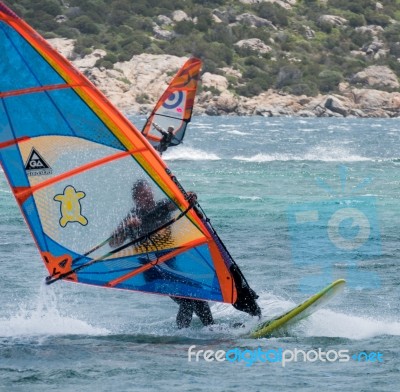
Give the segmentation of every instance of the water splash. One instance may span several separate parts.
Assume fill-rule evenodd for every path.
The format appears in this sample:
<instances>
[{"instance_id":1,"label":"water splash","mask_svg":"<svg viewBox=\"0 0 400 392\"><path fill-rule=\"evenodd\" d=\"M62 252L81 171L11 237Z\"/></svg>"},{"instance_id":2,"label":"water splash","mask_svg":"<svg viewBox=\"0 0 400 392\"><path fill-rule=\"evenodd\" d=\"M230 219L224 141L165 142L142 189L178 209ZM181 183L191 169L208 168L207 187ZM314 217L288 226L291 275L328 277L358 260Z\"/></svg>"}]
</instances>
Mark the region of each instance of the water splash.
<instances>
[{"instance_id":1,"label":"water splash","mask_svg":"<svg viewBox=\"0 0 400 392\"><path fill-rule=\"evenodd\" d=\"M104 335L110 333L106 329L93 326L82 320L66 315L61 314L58 307L57 295L53 288L42 284L37 297L33 299L31 303L21 305L17 313L5 318L0 318L0 336L5 337L11 337L15 338L20 337L67 335Z\"/></svg>"},{"instance_id":2,"label":"water splash","mask_svg":"<svg viewBox=\"0 0 400 392\"><path fill-rule=\"evenodd\" d=\"M396 322L385 320L381 320L371 317L351 315L340 313L327 309L323 309L314 314L310 318L303 321L295 330L306 336L340 337L355 340L367 339L373 337L387 335L400 336L400 322Z\"/></svg>"},{"instance_id":3,"label":"water splash","mask_svg":"<svg viewBox=\"0 0 400 392\"><path fill-rule=\"evenodd\" d=\"M202 150L189 147L185 146L180 146L169 150L163 155L163 159L167 161L180 160L200 161L203 160L209 161L220 160L220 157L213 153L206 152Z\"/></svg>"},{"instance_id":4,"label":"water splash","mask_svg":"<svg viewBox=\"0 0 400 392\"><path fill-rule=\"evenodd\" d=\"M290 336L305 337L335 337L356 340L360 340L385 335L400 336L400 322L389 320L385 320L363 315L351 315L331 310L328 305L326 309L321 309L307 318L299 322L288 327L287 332ZM259 304L262 309L265 319L275 317L291 309L298 304L292 301L283 299L268 293L262 293L259 300Z\"/></svg>"}]
</instances>

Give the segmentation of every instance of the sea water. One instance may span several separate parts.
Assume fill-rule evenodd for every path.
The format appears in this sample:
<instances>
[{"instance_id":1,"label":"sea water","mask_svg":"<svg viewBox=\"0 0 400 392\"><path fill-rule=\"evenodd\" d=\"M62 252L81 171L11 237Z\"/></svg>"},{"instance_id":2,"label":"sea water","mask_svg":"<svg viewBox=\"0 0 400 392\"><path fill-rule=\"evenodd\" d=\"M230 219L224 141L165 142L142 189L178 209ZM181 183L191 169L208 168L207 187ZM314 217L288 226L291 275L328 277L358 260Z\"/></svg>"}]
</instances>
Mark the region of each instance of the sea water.
<instances>
[{"instance_id":1,"label":"sea water","mask_svg":"<svg viewBox=\"0 0 400 392\"><path fill-rule=\"evenodd\" d=\"M189 329L177 330L175 323L177 305L167 297L59 282L48 287L44 283L46 271L2 172L0 179L0 391L17 391L272 391L394 391L400 389L400 288L400 119L320 119L241 117L195 117L189 125L184 143L167 151L162 157L186 190L195 191L203 209L259 297L264 319L275 316L299 303L334 279L346 278L346 289L324 309L268 339L251 339L245 336L258 321L226 304L211 304L216 325L203 328L196 317ZM146 119L136 116L131 120L140 127ZM232 328L238 322L244 323L243 328Z\"/></svg>"}]
</instances>

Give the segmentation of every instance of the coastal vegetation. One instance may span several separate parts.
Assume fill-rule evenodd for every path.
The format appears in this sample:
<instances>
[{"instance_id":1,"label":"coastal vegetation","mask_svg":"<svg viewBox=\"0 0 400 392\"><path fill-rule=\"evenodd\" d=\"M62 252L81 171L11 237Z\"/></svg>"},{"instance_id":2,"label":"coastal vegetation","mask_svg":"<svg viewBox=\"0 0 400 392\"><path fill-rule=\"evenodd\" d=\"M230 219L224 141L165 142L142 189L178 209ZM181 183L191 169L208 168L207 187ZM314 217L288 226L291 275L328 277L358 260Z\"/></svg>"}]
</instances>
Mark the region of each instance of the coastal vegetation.
<instances>
[{"instance_id":1,"label":"coastal vegetation","mask_svg":"<svg viewBox=\"0 0 400 392\"><path fill-rule=\"evenodd\" d=\"M9 0L4 2L47 38L63 37L75 39L75 56L84 56L96 49L104 49L108 54L99 60L97 66L111 69L116 62L126 61L140 53L201 57L204 62L203 71L228 76L229 88L234 94L249 97L255 96L270 88L290 94L314 96L319 93L335 93L342 82L357 84L354 75L371 65L384 65L400 76L400 0L394 0L279 0L260 1L250 0L76 0ZM385 91L398 91L392 87L380 86ZM237 72L226 73L227 67Z\"/></svg>"}]
</instances>

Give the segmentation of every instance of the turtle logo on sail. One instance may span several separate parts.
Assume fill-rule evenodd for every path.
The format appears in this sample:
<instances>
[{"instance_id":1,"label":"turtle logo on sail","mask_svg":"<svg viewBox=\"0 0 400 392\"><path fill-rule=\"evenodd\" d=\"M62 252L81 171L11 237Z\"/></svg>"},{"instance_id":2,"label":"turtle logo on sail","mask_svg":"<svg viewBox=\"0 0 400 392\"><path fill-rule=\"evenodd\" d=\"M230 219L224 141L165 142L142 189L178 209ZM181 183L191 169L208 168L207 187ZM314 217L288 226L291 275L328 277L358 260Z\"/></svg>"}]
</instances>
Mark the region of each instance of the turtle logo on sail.
<instances>
[{"instance_id":1,"label":"turtle logo on sail","mask_svg":"<svg viewBox=\"0 0 400 392\"><path fill-rule=\"evenodd\" d=\"M52 170L51 168L41 155L39 154L35 148L32 148L32 150L25 164L25 169L28 176L48 175L52 174Z\"/></svg>"},{"instance_id":2,"label":"turtle logo on sail","mask_svg":"<svg viewBox=\"0 0 400 392\"><path fill-rule=\"evenodd\" d=\"M54 200L61 203L60 209L61 213L60 224L61 227L65 227L69 222L77 222L84 226L87 225L88 221L81 213L81 208L80 199L84 198L86 195L84 192L80 191L77 192L74 187L69 185L64 189L64 193L54 196Z\"/></svg>"}]
</instances>

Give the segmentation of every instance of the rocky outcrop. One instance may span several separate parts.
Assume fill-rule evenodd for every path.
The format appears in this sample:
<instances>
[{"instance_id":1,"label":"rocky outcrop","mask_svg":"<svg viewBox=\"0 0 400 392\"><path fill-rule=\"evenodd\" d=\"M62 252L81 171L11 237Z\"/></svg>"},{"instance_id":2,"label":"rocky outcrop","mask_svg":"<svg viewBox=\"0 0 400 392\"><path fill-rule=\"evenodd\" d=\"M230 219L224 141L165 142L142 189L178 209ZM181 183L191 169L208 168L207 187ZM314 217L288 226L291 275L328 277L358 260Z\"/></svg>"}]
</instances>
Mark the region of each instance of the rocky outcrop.
<instances>
[{"instance_id":1,"label":"rocky outcrop","mask_svg":"<svg viewBox=\"0 0 400 392\"><path fill-rule=\"evenodd\" d=\"M244 25L251 27L268 27L274 30L278 29L272 24L272 22L264 18L259 17L253 14L248 13L244 13L239 15L237 15L233 9L225 10L214 9L213 12L213 16L216 18L218 22L222 22L231 25L235 25L239 24Z\"/></svg>"},{"instance_id":2,"label":"rocky outcrop","mask_svg":"<svg viewBox=\"0 0 400 392\"><path fill-rule=\"evenodd\" d=\"M236 13L232 10L223 10L215 9L214 11L213 9L213 14L219 21L224 23L229 24L236 22Z\"/></svg>"},{"instance_id":3,"label":"rocky outcrop","mask_svg":"<svg viewBox=\"0 0 400 392\"><path fill-rule=\"evenodd\" d=\"M347 117L349 113L349 111L345 104L342 103L342 100L338 99L339 98L329 96L326 100L324 104L324 107L334 113L337 113L342 116Z\"/></svg>"},{"instance_id":4,"label":"rocky outcrop","mask_svg":"<svg viewBox=\"0 0 400 392\"><path fill-rule=\"evenodd\" d=\"M355 81L359 84L364 84L363 88L357 88L347 83L341 83L339 87L340 94L320 95L313 97L284 94L272 89L250 98L236 95L229 90L229 82L226 76L240 78L240 72L227 67L222 70L223 75L218 75L207 72L202 75L202 88L196 98L194 114L223 115L299 116L308 117L391 117L400 116L400 93L383 91L376 89L380 87L398 89L399 85L396 75L387 67L373 66L356 75ZM131 60L114 64L114 69L99 68L95 66L96 61L105 55L105 51L97 50L82 58L77 58L73 51L73 40L53 39L49 43L68 58L121 110L129 114L148 114L171 80L171 75L179 69L187 59L174 56L144 54L133 56Z\"/></svg>"},{"instance_id":5,"label":"rocky outcrop","mask_svg":"<svg viewBox=\"0 0 400 392\"><path fill-rule=\"evenodd\" d=\"M388 53L389 53L389 49L385 49L385 44L380 40L375 37L374 38L372 42L368 44L363 46L362 50L365 54L367 56L376 60L387 57Z\"/></svg>"},{"instance_id":6,"label":"rocky outcrop","mask_svg":"<svg viewBox=\"0 0 400 392\"><path fill-rule=\"evenodd\" d=\"M277 30L277 28L273 25L271 21L268 20L249 13L245 13L238 16L237 16L236 20L238 23L252 27L265 27L267 26L275 30Z\"/></svg>"},{"instance_id":7,"label":"rocky outcrop","mask_svg":"<svg viewBox=\"0 0 400 392\"><path fill-rule=\"evenodd\" d=\"M359 83L366 86L370 87L381 88L398 89L400 86L398 79L395 73L389 68L385 66L369 66L362 71L357 73L352 79L352 83Z\"/></svg>"},{"instance_id":8,"label":"rocky outcrop","mask_svg":"<svg viewBox=\"0 0 400 392\"><path fill-rule=\"evenodd\" d=\"M202 77L202 85L204 89L214 88L220 92L227 90L228 86L228 82L227 78L221 75L217 75L209 73L210 72L205 72Z\"/></svg>"},{"instance_id":9,"label":"rocky outcrop","mask_svg":"<svg viewBox=\"0 0 400 392\"><path fill-rule=\"evenodd\" d=\"M74 65L84 72L95 67L97 61L103 57L108 53L104 50L100 49L96 49L91 53L82 58L78 58L74 61Z\"/></svg>"},{"instance_id":10,"label":"rocky outcrop","mask_svg":"<svg viewBox=\"0 0 400 392\"><path fill-rule=\"evenodd\" d=\"M61 38L54 38L52 39L48 39L47 42L60 53L65 57L70 60L74 58L74 51L75 41L71 39Z\"/></svg>"},{"instance_id":11,"label":"rocky outcrop","mask_svg":"<svg viewBox=\"0 0 400 392\"><path fill-rule=\"evenodd\" d=\"M257 38L249 38L251 39L247 39L241 40L234 44L236 46L240 48L246 48L262 54L268 53L272 51L272 48L264 43L263 41Z\"/></svg>"},{"instance_id":12,"label":"rocky outcrop","mask_svg":"<svg viewBox=\"0 0 400 392\"><path fill-rule=\"evenodd\" d=\"M374 25L367 25L369 26L364 26L356 27L354 31L359 32L363 34L367 34L368 33L372 35L372 36L376 36L384 32L384 30L382 26Z\"/></svg>"},{"instance_id":13,"label":"rocky outcrop","mask_svg":"<svg viewBox=\"0 0 400 392\"><path fill-rule=\"evenodd\" d=\"M344 18L334 15L323 15L319 17L318 22L320 24L328 24L332 26L342 26L348 23L348 20Z\"/></svg>"},{"instance_id":14,"label":"rocky outcrop","mask_svg":"<svg viewBox=\"0 0 400 392\"><path fill-rule=\"evenodd\" d=\"M168 41L174 38L177 35L172 31L166 30L154 23L153 28L154 37L158 39L166 40Z\"/></svg>"},{"instance_id":15,"label":"rocky outcrop","mask_svg":"<svg viewBox=\"0 0 400 392\"><path fill-rule=\"evenodd\" d=\"M297 0L240 0L241 3L248 4L257 4L263 2L275 3L288 10L292 9L292 6L296 4Z\"/></svg>"},{"instance_id":16,"label":"rocky outcrop","mask_svg":"<svg viewBox=\"0 0 400 392\"><path fill-rule=\"evenodd\" d=\"M173 23L172 19L164 15L159 15L156 20L158 25L162 27L165 26L169 26L173 24Z\"/></svg>"},{"instance_id":17,"label":"rocky outcrop","mask_svg":"<svg viewBox=\"0 0 400 392\"><path fill-rule=\"evenodd\" d=\"M192 19L184 12L185 11L180 10L177 10L172 13L172 18L175 22L188 21Z\"/></svg>"},{"instance_id":18,"label":"rocky outcrop","mask_svg":"<svg viewBox=\"0 0 400 392\"><path fill-rule=\"evenodd\" d=\"M308 26L304 26L306 25L302 26L304 29L304 34L307 39L314 39L316 35L314 30L313 30Z\"/></svg>"}]
</instances>

